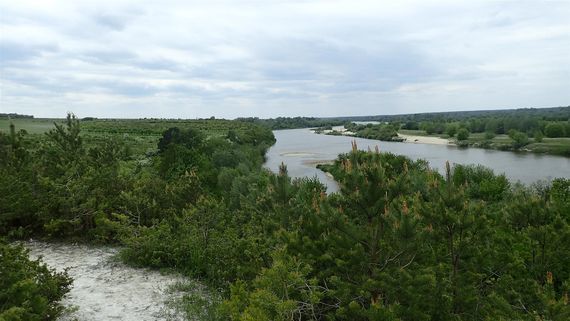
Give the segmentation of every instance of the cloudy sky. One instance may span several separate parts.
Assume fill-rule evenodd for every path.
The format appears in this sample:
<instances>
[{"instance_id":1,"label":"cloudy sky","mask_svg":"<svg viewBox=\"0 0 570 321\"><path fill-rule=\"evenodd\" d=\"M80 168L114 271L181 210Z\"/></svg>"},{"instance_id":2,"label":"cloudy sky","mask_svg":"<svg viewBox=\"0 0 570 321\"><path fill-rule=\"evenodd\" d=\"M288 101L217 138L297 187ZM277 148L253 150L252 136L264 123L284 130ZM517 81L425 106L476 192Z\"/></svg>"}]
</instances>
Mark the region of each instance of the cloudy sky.
<instances>
[{"instance_id":1,"label":"cloudy sky","mask_svg":"<svg viewBox=\"0 0 570 321\"><path fill-rule=\"evenodd\" d=\"M44 117L63 117L68 110L82 117L155 117L178 118L259 116L322 116L392 114L436 111L558 106L570 104L570 1L385 1L329 0L317 1L283 0L136 1L102 0L96 1L0 0L0 112L14 112Z\"/></svg>"}]
</instances>

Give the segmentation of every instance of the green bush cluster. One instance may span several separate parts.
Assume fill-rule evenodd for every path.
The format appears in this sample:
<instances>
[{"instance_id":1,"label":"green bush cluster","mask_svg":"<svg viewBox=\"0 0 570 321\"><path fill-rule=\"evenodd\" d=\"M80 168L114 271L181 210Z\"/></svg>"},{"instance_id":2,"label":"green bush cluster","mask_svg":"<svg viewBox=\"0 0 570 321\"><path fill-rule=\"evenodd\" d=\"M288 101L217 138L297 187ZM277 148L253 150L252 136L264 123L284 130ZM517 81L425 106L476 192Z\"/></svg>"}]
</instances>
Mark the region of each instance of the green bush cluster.
<instances>
[{"instance_id":1,"label":"green bush cluster","mask_svg":"<svg viewBox=\"0 0 570 321\"><path fill-rule=\"evenodd\" d=\"M397 136L397 127L389 124L373 124L359 125L355 123L349 123L344 126L348 130L354 132L356 137L360 137L370 139L374 139L384 141L393 141L398 140Z\"/></svg>"},{"instance_id":2,"label":"green bush cluster","mask_svg":"<svg viewBox=\"0 0 570 321\"><path fill-rule=\"evenodd\" d=\"M27 135L23 130L17 132L13 125L9 134L0 133L0 194L4 200L0 204L0 234L15 237L38 235L55 238L78 238L106 242L116 242L134 226L147 226L181 211L186 204L192 204L203 194L218 194L223 192L218 175L229 181L238 173L246 173L259 168L264 160L265 151L275 140L270 130L252 124L215 120L189 122L195 126L185 129L173 128L165 131L158 145L158 153L153 155L132 157L121 135L112 135L87 144L80 121L71 114L64 123L55 123L54 129L39 137ZM88 124L104 131L102 124L109 126L108 130L131 129L144 130L145 121L94 121ZM209 132L201 130L209 124L211 128ZM189 123L179 122L187 127Z\"/></svg>"},{"instance_id":3,"label":"green bush cluster","mask_svg":"<svg viewBox=\"0 0 570 321\"><path fill-rule=\"evenodd\" d=\"M558 320L566 320L570 314L568 295L570 288L570 271L565 253L570 250L567 240L570 236L568 202L570 195L570 180L558 179L550 186L525 187L511 185L504 176L496 176L487 168L466 166L448 167L445 177L429 169L424 161L413 161L401 156L354 150L331 165L320 167L331 172L342 184L342 193L314 199L302 212L297 212L298 223L275 234L280 240L272 254L271 265L262 269L254 279L235 282L231 287L230 298L222 306L221 311L232 320Z\"/></svg>"},{"instance_id":4,"label":"green bush cluster","mask_svg":"<svg viewBox=\"0 0 570 321\"><path fill-rule=\"evenodd\" d=\"M0 240L0 321L41 321L56 320L65 308L59 302L69 290L72 282L65 272L59 273L51 270L39 260L29 260L27 251L22 246L14 245L9 245Z\"/></svg>"}]
</instances>

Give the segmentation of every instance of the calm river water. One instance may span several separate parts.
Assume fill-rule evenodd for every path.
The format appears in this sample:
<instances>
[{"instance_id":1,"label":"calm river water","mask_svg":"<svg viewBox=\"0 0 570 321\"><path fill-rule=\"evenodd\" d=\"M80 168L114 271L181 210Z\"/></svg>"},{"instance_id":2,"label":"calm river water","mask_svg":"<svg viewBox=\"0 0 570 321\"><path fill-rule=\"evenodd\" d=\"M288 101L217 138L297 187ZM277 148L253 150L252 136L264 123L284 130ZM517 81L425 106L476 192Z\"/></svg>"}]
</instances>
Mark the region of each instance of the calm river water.
<instances>
[{"instance_id":1,"label":"calm river water","mask_svg":"<svg viewBox=\"0 0 570 321\"><path fill-rule=\"evenodd\" d=\"M274 172L278 172L279 165L283 162L287 165L289 175L293 177L316 177L327 186L329 192L337 191L338 187L334 180L321 171L315 168L315 163L337 159L337 154L349 152L351 148L351 141L356 140L359 149L365 150L369 148L373 150L376 145L381 150L407 156L413 159L424 159L428 161L431 167L437 169L442 173L446 162L462 164L479 164L493 169L496 174L503 173L513 181L519 181L526 184L530 184L541 180L549 181L557 177L570 178L570 158L528 153L520 153L471 148L459 148L455 146L419 144L389 142L342 136L334 136L315 134L308 129L294 129L290 130L277 130L273 132L277 142L268 152L265 166Z\"/></svg>"}]
</instances>

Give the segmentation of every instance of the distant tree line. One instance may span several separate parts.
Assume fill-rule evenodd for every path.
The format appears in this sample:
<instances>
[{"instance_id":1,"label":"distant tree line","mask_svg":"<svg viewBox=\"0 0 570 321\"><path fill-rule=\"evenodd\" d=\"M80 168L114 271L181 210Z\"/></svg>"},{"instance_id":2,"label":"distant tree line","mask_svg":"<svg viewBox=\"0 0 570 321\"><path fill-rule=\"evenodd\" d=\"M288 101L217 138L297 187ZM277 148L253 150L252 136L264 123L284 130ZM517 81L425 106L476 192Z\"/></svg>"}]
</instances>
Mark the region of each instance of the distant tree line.
<instances>
[{"instance_id":1,"label":"distant tree line","mask_svg":"<svg viewBox=\"0 0 570 321\"><path fill-rule=\"evenodd\" d=\"M443 134L447 133L453 136L457 128L465 128L472 133L489 133L498 135L507 134L513 130L525 133L530 136L534 136L540 133L547 137L553 138L560 137L570 137L570 121L566 120L546 120L536 117L518 117L510 116L505 118L473 118L460 121L449 119L442 119L430 121L408 121L401 124L401 129L418 130L424 130L429 134Z\"/></svg>"},{"instance_id":2,"label":"distant tree line","mask_svg":"<svg viewBox=\"0 0 570 321\"><path fill-rule=\"evenodd\" d=\"M267 119L262 119L255 117L248 118L237 118L238 121L253 123L268 127L274 130L284 129L307 128L335 126L343 125L345 121L338 119L332 119L309 117L282 117Z\"/></svg>"},{"instance_id":3,"label":"distant tree line","mask_svg":"<svg viewBox=\"0 0 570 321\"><path fill-rule=\"evenodd\" d=\"M513 130L524 133L531 137L542 135L549 138L564 137L570 137L570 107L554 107L552 108L533 108L502 110L491 110L456 112L445 112L376 116L333 117L329 118L303 117L281 117L269 119L251 118L237 118L241 121L255 123L274 129L283 129L338 126L352 123L356 121L377 121L383 123L390 123L395 129L424 130L429 134L449 134L452 138L460 128L465 128L471 133L488 133L497 135L508 134Z\"/></svg>"},{"instance_id":4,"label":"distant tree line","mask_svg":"<svg viewBox=\"0 0 570 321\"><path fill-rule=\"evenodd\" d=\"M438 122L442 120L449 121L460 121L473 118L497 118L520 117L536 117L544 120L557 121L569 120L570 110L570 106L563 107L537 108L505 109L497 110L452 111L448 112L432 112L409 114L387 115L356 116L350 117L336 117L327 119L339 119L347 121L369 121L392 122L396 121L403 123L409 121L419 122L426 121L434 121Z\"/></svg>"},{"instance_id":5,"label":"distant tree line","mask_svg":"<svg viewBox=\"0 0 570 321\"><path fill-rule=\"evenodd\" d=\"M34 118L34 116L32 115L26 115L14 113L0 113L0 119L3 118L17 119L20 118Z\"/></svg>"}]
</instances>

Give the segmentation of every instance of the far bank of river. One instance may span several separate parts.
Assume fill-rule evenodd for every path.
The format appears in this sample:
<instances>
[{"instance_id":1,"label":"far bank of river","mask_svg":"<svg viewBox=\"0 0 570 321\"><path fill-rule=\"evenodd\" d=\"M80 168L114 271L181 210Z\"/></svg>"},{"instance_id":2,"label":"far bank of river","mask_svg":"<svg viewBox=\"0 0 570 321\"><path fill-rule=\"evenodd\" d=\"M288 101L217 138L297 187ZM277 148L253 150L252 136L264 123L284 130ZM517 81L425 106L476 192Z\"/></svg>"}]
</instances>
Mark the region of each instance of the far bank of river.
<instances>
[{"instance_id":1,"label":"far bank of river","mask_svg":"<svg viewBox=\"0 0 570 321\"><path fill-rule=\"evenodd\" d=\"M407 156L413 159L426 159L432 167L443 173L446 161L458 164L479 164L492 169L498 174L504 173L512 182L520 181L525 184L531 184L538 181L549 181L557 177L570 178L570 158L548 155L511 152L472 148L461 148L452 145L432 144L410 144L394 142L388 142L345 136L335 136L314 134L308 129L274 130L277 142L268 152L265 166L276 173L280 164L285 163L291 177L316 177L327 186L329 192L335 192L339 188L333 179L315 167L317 163L331 161L337 158L338 154L349 152L353 139L357 144L359 149L365 150L369 149L373 150L376 145L383 151Z\"/></svg>"}]
</instances>

